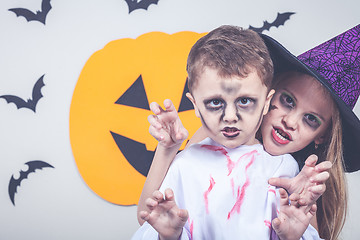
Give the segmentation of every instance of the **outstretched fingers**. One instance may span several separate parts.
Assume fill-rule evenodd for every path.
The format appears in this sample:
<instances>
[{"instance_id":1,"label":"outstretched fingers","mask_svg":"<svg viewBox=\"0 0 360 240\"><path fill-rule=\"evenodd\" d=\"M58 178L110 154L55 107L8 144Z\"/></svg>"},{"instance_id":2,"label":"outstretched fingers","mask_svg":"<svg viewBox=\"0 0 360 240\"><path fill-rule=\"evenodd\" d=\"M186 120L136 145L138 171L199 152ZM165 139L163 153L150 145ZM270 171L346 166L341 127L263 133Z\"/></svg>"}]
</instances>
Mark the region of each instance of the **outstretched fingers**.
<instances>
[{"instance_id":1,"label":"outstretched fingers","mask_svg":"<svg viewBox=\"0 0 360 240\"><path fill-rule=\"evenodd\" d=\"M318 157L314 154L310 155L305 161L305 165L309 167L315 167L317 160L318 162Z\"/></svg>"},{"instance_id":2,"label":"outstretched fingers","mask_svg":"<svg viewBox=\"0 0 360 240\"><path fill-rule=\"evenodd\" d=\"M321 172L330 170L332 166L332 163L329 161L326 161L322 162L315 166L315 170L318 172Z\"/></svg>"},{"instance_id":3,"label":"outstretched fingers","mask_svg":"<svg viewBox=\"0 0 360 240\"><path fill-rule=\"evenodd\" d=\"M166 111L171 112L177 112L177 111L174 105L170 99L165 99L164 102L164 106L166 110Z\"/></svg>"},{"instance_id":4,"label":"outstretched fingers","mask_svg":"<svg viewBox=\"0 0 360 240\"><path fill-rule=\"evenodd\" d=\"M280 207L283 206L289 205L289 198L287 193L285 189L281 188L279 189L280 199Z\"/></svg>"},{"instance_id":5,"label":"outstretched fingers","mask_svg":"<svg viewBox=\"0 0 360 240\"><path fill-rule=\"evenodd\" d=\"M145 201L145 205L151 210L152 210L157 206L158 206L159 203L163 201L163 196L161 192L157 190L157 191L154 192L151 198L147 198Z\"/></svg>"},{"instance_id":6,"label":"outstretched fingers","mask_svg":"<svg viewBox=\"0 0 360 240\"><path fill-rule=\"evenodd\" d=\"M151 198L147 198L145 201L145 204L147 208L148 208L150 212L146 211L140 211L139 215L143 220L148 221L150 220L151 216L150 216L152 211L159 205L159 203L163 201L163 197L161 192L159 191L155 191L152 196Z\"/></svg>"},{"instance_id":7,"label":"outstretched fingers","mask_svg":"<svg viewBox=\"0 0 360 240\"><path fill-rule=\"evenodd\" d=\"M187 221L189 214L188 216L188 211L185 209L178 209L176 213L179 218L180 221L185 223ZM166 189L164 193L165 195L165 200L168 201L175 201L174 193L173 193L172 189L168 188L169 189Z\"/></svg>"},{"instance_id":8,"label":"outstretched fingers","mask_svg":"<svg viewBox=\"0 0 360 240\"><path fill-rule=\"evenodd\" d=\"M161 107L157 102L151 102L150 105L150 109L155 115L159 115L162 111L164 111Z\"/></svg>"},{"instance_id":9,"label":"outstretched fingers","mask_svg":"<svg viewBox=\"0 0 360 240\"><path fill-rule=\"evenodd\" d=\"M140 211L139 216L140 214L141 219L145 220L143 221L148 221L150 218L150 213L146 211Z\"/></svg>"},{"instance_id":10,"label":"outstretched fingers","mask_svg":"<svg viewBox=\"0 0 360 240\"><path fill-rule=\"evenodd\" d=\"M269 184L276 187L288 189L291 187L291 179L283 178L270 178L268 181Z\"/></svg>"},{"instance_id":11,"label":"outstretched fingers","mask_svg":"<svg viewBox=\"0 0 360 240\"><path fill-rule=\"evenodd\" d=\"M321 172L310 178L310 181L313 183L319 184L323 184L328 180L330 176L329 172L325 171L324 171L322 172Z\"/></svg>"}]
</instances>

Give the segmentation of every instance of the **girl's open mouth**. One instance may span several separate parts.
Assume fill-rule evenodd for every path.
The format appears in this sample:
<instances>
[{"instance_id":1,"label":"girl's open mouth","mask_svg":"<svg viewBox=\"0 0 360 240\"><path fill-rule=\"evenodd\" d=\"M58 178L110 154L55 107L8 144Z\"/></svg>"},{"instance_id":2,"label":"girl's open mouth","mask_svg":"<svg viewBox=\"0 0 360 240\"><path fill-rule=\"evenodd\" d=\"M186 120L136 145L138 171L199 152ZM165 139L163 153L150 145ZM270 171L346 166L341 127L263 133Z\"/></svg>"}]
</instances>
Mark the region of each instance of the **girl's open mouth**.
<instances>
[{"instance_id":1,"label":"girl's open mouth","mask_svg":"<svg viewBox=\"0 0 360 240\"><path fill-rule=\"evenodd\" d=\"M221 130L221 131L225 137L229 138L233 138L239 135L240 134L240 130L234 127L226 127Z\"/></svg>"},{"instance_id":2,"label":"girl's open mouth","mask_svg":"<svg viewBox=\"0 0 360 240\"><path fill-rule=\"evenodd\" d=\"M273 138L277 143L282 144L286 144L290 142L292 140L290 135L282 130L283 129L277 128L274 127L272 130L272 134Z\"/></svg>"}]
</instances>

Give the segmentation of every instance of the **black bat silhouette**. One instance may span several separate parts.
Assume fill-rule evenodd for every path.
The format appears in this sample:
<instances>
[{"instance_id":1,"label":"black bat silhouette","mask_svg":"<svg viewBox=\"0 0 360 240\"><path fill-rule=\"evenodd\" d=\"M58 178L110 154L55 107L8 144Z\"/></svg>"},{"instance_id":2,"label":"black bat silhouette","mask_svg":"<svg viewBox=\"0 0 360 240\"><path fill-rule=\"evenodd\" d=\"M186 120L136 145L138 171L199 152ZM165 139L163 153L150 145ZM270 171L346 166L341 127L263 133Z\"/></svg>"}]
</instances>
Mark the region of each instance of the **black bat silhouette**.
<instances>
[{"instance_id":1,"label":"black bat silhouette","mask_svg":"<svg viewBox=\"0 0 360 240\"><path fill-rule=\"evenodd\" d=\"M38 21L44 24L45 26L45 23L47 15L51 9L52 7L50 3L51 0L43 0L42 2L42 6L41 11L36 11L36 13L24 8L13 8L8 10L11 11L15 13L18 17L20 16L25 17L25 18L28 22L31 21Z\"/></svg>"},{"instance_id":2,"label":"black bat silhouette","mask_svg":"<svg viewBox=\"0 0 360 240\"><path fill-rule=\"evenodd\" d=\"M293 12L287 12L283 13L278 13L278 14L275 20L271 23L267 22L269 21L264 21L263 26L259 28L252 27L250 24L249 29L253 30L259 33L263 32L264 30L268 30L272 27L278 27L282 25L289 19L291 15L296 14Z\"/></svg>"},{"instance_id":3,"label":"black bat silhouette","mask_svg":"<svg viewBox=\"0 0 360 240\"><path fill-rule=\"evenodd\" d=\"M35 84L33 88L32 97L32 99L29 99L26 101L21 98L17 96L11 95L1 95L0 98L4 98L7 102L8 103L14 103L17 107L18 109L23 108L28 108L35 112L36 112L36 107L39 100L39 99L43 97L43 96L41 93L41 88L45 85L43 81L43 79L44 75L42 75Z\"/></svg>"},{"instance_id":4,"label":"black bat silhouette","mask_svg":"<svg viewBox=\"0 0 360 240\"><path fill-rule=\"evenodd\" d=\"M19 187L22 181L22 180L27 179L28 175L38 169L41 169L47 167L54 168L53 166L45 162L37 160L33 161L32 161L25 163L30 168L26 171L20 171L20 175L18 179L15 179L13 174L12 176L9 183L9 186L8 190L10 199L14 206L15 206L15 194L17 191L18 185Z\"/></svg>"},{"instance_id":5,"label":"black bat silhouette","mask_svg":"<svg viewBox=\"0 0 360 240\"><path fill-rule=\"evenodd\" d=\"M129 13L137 9L143 9L147 10L150 5L153 4L157 4L159 0L142 0L138 2L137 0L125 0L128 5L129 9Z\"/></svg>"}]
</instances>

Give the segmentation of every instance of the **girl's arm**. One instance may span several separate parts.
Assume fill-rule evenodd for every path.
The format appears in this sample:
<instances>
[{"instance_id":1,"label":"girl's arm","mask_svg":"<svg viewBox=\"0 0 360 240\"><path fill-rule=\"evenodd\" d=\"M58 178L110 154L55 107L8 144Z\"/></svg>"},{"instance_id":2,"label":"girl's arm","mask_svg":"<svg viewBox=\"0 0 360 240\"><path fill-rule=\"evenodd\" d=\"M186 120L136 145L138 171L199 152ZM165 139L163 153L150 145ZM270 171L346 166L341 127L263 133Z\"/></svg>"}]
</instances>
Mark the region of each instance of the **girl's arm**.
<instances>
[{"instance_id":1,"label":"girl's arm","mask_svg":"<svg viewBox=\"0 0 360 240\"><path fill-rule=\"evenodd\" d=\"M137 216L139 224L141 225L145 222L141 217L141 212L145 211L148 212L151 210L146 206L146 199L151 198L154 191L160 188L161 184L164 179L169 167L180 147L181 143L178 145L176 145L170 148L167 148L158 143L158 145L150 168L139 199L137 210Z\"/></svg>"},{"instance_id":2,"label":"girl's arm","mask_svg":"<svg viewBox=\"0 0 360 240\"><path fill-rule=\"evenodd\" d=\"M141 212L150 211L146 204L146 199L151 198L154 191L159 189L171 163L175 157L181 145L181 143L171 146L163 144L159 141L150 169L148 173L147 178L143 187L141 195L139 199L137 211L137 216L139 224L142 225L144 221L141 216ZM206 136L201 126L197 131L192 137L187 144L185 148L204 139ZM150 132L154 137L154 134L150 128ZM152 121L150 118L149 120L150 124Z\"/></svg>"}]
</instances>

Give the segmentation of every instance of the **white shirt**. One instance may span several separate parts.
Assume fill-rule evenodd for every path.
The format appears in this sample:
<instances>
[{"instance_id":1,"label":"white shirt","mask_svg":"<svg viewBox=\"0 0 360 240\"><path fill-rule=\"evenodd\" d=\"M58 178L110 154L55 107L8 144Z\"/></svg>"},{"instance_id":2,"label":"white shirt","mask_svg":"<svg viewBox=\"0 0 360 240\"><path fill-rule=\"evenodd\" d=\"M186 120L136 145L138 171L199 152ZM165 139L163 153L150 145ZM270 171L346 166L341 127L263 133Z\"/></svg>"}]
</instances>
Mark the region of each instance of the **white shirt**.
<instances>
[{"instance_id":1,"label":"white shirt","mask_svg":"<svg viewBox=\"0 0 360 240\"><path fill-rule=\"evenodd\" d=\"M265 152L262 145L258 144L249 146L244 145L233 149L228 149L207 138L201 142L193 145L176 156L159 190L163 192L167 188L171 188L174 192L175 200L179 208L187 209L190 217L184 227L181 239L273 239L277 237L271 227L271 222L277 215L278 210L279 194L275 187L268 184L268 179L272 177L292 178L298 173L298 164L291 155L272 156ZM132 239L158 239L158 234L147 222L138 231Z\"/></svg>"}]
</instances>

